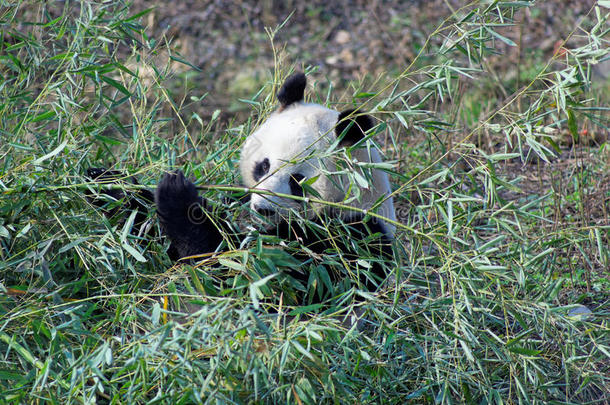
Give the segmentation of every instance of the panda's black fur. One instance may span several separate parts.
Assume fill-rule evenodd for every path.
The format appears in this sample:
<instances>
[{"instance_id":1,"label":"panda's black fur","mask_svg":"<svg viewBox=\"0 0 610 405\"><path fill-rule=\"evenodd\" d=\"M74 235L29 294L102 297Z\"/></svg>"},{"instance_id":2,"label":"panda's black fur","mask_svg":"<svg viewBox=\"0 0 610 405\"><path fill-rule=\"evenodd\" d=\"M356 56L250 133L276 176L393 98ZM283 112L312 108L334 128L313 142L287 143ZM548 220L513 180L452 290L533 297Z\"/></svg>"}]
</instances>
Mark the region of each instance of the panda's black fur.
<instances>
[{"instance_id":1,"label":"panda's black fur","mask_svg":"<svg viewBox=\"0 0 610 405\"><path fill-rule=\"evenodd\" d=\"M306 76L302 73L296 73L288 78L283 85L277 95L278 100L284 108L294 103L302 100L304 96L304 92L306 85Z\"/></svg>"},{"instance_id":2,"label":"panda's black fur","mask_svg":"<svg viewBox=\"0 0 610 405\"><path fill-rule=\"evenodd\" d=\"M227 214L217 209L212 210L210 205L198 192L196 186L180 171L165 174L160 181L154 193L154 200L163 235L169 239L170 245L168 253L173 261L218 252L230 246L240 246L243 235L238 235L226 226ZM344 263L354 264L359 258L355 244L361 249L368 249L370 254L366 258L379 258L369 262L369 273L372 278L362 277L356 280L362 288L372 291L387 277L383 262L392 258L391 240L380 221L366 220L362 214L354 212L348 218L342 217L341 226L334 226L332 232L328 232L328 223L324 217L318 216L312 219L308 226L298 221L281 218L275 225L268 228L263 233L274 235L287 242L296 241L314 253L314 257L306 250L296 248L289 252L300 262L316 261L315 255L340 254ZM343 134L342 143L354 144L364 137L364 133L373 126L371 118L361 114L351 121L347 119L354 111L348 111L340 114L340 121L336 128L337 134ZM278 93L278 99L281 104L280 110L302 100L306 82L304 74L297 74L290 77L284 84ZM306 265L285 272L306 288L309 278ZM346 276L345 270L341 271L340 265L328 272L333 283L344 280ZM127 208L145 212L147 208L131 196L127 196ZM104 171L100 169L94 169L89 173L92 178L103 179ZM316 302L323 297L304 298L302 302ZM343 231L349 232L348 236L336 236ZM150 194L145 193L146 201L150 200Z\"/></svg>"},{"instance_id":3,"label":"panda's black fur","mask_svg":"<svg viewBox=\"0 0 610 405\"><path fill-rule=\"evenodd\" d=\"M107 200L101 199L90 193L86 195L87 200L95 206L101 209L103 214L108 217L113 217L122 214L122 211L136 212L134 223L134 227L138 228L146 224L148 208L154 203L154 194L150 190L142 189L131 193L127 193L117 188L114 189L106 190L102 193L111 199L109 200L120 202L113 205L112 208L108 208ZM87 171L87 177L92 180L104 184L117 184L122 182L135 185L139 185L137 179L131 176L127 178L121 171L112 170L108 170L101 168L89 168Z\"/></svg>"},{"instance_id":4,"label":"panda's black fur","mask_svg":"<svg viewBox=\"0 0 610 405\"><path fill-rule=\"evenodd\" d=\"M227 245L239 246L241 237L232 235L232 231L223 226L226 218L222 213L213 213L206 202L198 193L193 183L186 178L182 172L164 175L155 192L157 211L163 233L171 241L170 250L180 258L185 258L214 252L223 240L223 236L233 238ZM353 248L346 243L342 237L334 237L326 232L328 225L323 218L316 218L306 225L295 220L282 219L277 225L267 228L263 233L272 235L286 241L297 241L319 256L339 248L344 259L353 264L359 258ZM365 221L363 215L355 214L349 219L344 221L351 241L361 242L358 247L370 250L370 256L380 259L371 263L371 272L375 279L361 278L362 286L371 292L386 276L382 262L392 257L391 241L385 236L383 227L377 221ZM287 273L306 287L310 275L300 269L295 269ZM293 256L302 262L313 259L306 251L292 251ZM336 283L346 276L333 271L330 280ZM333 231L342 230L335 226Z\"/></svg>"}]
</instances>

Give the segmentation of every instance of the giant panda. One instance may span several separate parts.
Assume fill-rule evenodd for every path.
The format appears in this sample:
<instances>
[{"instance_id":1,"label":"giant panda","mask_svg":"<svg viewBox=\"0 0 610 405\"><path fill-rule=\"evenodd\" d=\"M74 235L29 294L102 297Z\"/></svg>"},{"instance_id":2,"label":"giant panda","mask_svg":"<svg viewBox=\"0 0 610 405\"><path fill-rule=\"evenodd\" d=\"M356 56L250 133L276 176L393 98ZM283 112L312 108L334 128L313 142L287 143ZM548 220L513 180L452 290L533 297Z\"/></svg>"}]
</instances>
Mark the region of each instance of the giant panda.
<instances>
[{"instance_id":1,"label":"giant panda","mask_svg":"<svg viewBox=\"0 0 610 405\"><path fill-rule=\"evenodd\" d=\"M291 252L300 262L314 262L316 256L325 254L340 255L343 268L330 271L332 283L343 280L352 269L363 265L368 268L367 276L357 277L354 281L362 289L375 290L388 275L387 263L391 262L396 219L388 174L374 165L382 162L380 151L365 139L374 125L371 117L353 110L339 112L317 104L304 102L306 76L300 72L288 77L277 94L280 105L245 141L241 149L239 165L244 187L265 191L250 194L249 207L255 223L267 223L262 233L273 234L284 240L299 243ZM165 174L159 182L154 195L156 209L163 234L171 241L170 250L177 258L188 258L228 250L227 246L240 244L240 235L236 236L223 226L223 213L211 209L211 205L199 195L196 186L180 171ZM349 170L362 171L361 178L368 179L368 187L359 187L356 193L347 194L346 190L358 187L349 181ZM310 277L306 265L286 271L287 275L306 285ZM369 249L372 257L380 258L372 263L362 263L354 246L359 243ZM332 208L324 204L308 202L307 197L312 195L315 201L324 200L353 207L358 210ZM388 221L362 214L373 209ZM233 243L222 243L228 234L234 236ZM335 237L343 231L349 232L348 237ZM327 221L340 225L329 228ZM339 164L339 153L346 158ZM299 218L309 221L309 225L304 224ZM285 195L300 197L292 200Z\"/></svg>"}]
</instances>

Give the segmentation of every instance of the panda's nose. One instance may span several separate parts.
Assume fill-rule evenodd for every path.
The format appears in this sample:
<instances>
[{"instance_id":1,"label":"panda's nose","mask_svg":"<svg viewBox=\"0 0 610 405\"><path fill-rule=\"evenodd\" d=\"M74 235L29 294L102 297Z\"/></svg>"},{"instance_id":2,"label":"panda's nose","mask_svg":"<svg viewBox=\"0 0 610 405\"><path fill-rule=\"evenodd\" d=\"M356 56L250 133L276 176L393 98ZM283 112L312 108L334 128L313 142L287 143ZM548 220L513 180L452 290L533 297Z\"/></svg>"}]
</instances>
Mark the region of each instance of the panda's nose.
<instances>
[{"instance_id":1,"label":"panda's nose","mask_svg":"<svg viewBox=\"0 0 610 405\"><path fill-rule=\"evenodd\" d=\"M275 215L276 211L274 209L260 206L258 205L254 205L254 207L253 207L256 212L264 216L271 216Z\"/></svg>"}]
</instances>

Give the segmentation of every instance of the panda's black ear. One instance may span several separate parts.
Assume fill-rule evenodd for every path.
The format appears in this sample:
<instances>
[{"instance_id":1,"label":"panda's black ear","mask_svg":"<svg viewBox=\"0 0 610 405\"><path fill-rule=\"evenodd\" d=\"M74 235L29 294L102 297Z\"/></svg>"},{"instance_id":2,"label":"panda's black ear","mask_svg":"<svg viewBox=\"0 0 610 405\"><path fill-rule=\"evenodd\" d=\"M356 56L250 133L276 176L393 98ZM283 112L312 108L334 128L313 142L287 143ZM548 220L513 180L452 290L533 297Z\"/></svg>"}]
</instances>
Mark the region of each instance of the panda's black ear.
<instances>
[{"instance_id":1,"label":"panda's black ear","mask_svg":"<svg viewBox=\"0 0 610 405\"><path fill-rule=\"evenodd\" d=\"M294 74L287 78L277 94L277 97L281 104L281 108L284 108L296 102L302 101L304 98L304 92L306 85L306 78L305 74L299 72Z\"/></svg>"},{"instance_id":2,"label":"panda's black ear","mask_svg":"<svg viewBox=\"0 0 610 405\"><path fill-rule=\"evenodd\" d=\"M339 115L337 124L335 130L337 137L344 133L343 137L338 146L351 146L363 139L366 132L374 127L374 121L369 115L357 113L351 109L340 113Z\"/></svg>"}]
</instances>

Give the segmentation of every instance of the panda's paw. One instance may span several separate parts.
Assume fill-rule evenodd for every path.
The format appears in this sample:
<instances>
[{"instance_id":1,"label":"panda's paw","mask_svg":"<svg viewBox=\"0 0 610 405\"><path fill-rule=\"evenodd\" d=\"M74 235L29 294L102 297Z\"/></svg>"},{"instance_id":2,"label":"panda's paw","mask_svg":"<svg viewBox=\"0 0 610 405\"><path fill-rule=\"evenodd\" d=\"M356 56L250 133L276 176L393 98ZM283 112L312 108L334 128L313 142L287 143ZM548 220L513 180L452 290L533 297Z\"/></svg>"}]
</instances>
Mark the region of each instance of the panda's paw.
<instances>
[{"instance_id":1,"label":"panda's paw","mask_svg":"<svg viewBox=\"0 0 610 405\"><path fill-rule=\"evenodd\" d=\"M92 192L88 189L85 193L87 200L94 206L102 209L107 205L109 201L107 197L114 201L122 200L125 196L125 193L119 189L102 189L97 192ZM87 168L87 172L86 176L89 181L96 183L101 183L105 184L112 183L119 183L124 176L120 171L110 170L103 168L92 168ZM118 212L118 207L116 207L112 210L103 210L104 214L111 217Z\"/></svg>"},{"instance_id":2,"label":"panda's paw","mask_svg":"<svg viewBox=\"0 0 610 405\"><path fill-rule=\"evenodd\" d=\"M117 180L124 176L120 171L113 170L109 170L105 168L97 167L91 167L87 169L87 177L92 180L103 180L108 181L113 180Z\"/></svg>"},{"instance_id":3,"label":"panda's paw","mask_svg":"<svg viewBox=\"0 0 610 405\"><path fill-rule=\"evenodd\" d=\"M174 173L165 174L159 183L155 192L155 201L163 235L169 238L171 243L168 253L173 260L204 253L214 252L222 240L222 236L214 222L210 220L210 213L205 199L199 196L195 185L185 177L181 170Z\"/></svg>"},{"instance_id":4,"label":"panda's paw","mask_svg":"<svg viewBox=\"0 0 610 405\"><path fill-rule=\"evenodd\" d=\"M157 213L163 222L191 220L200 220L200 216L202 200L198 195L197 189L193 183L185 177L182 171L179 170L174 173L166 173L159 183L155 192L155 201L157 208Z\"/></svg>"}]
</instances>

